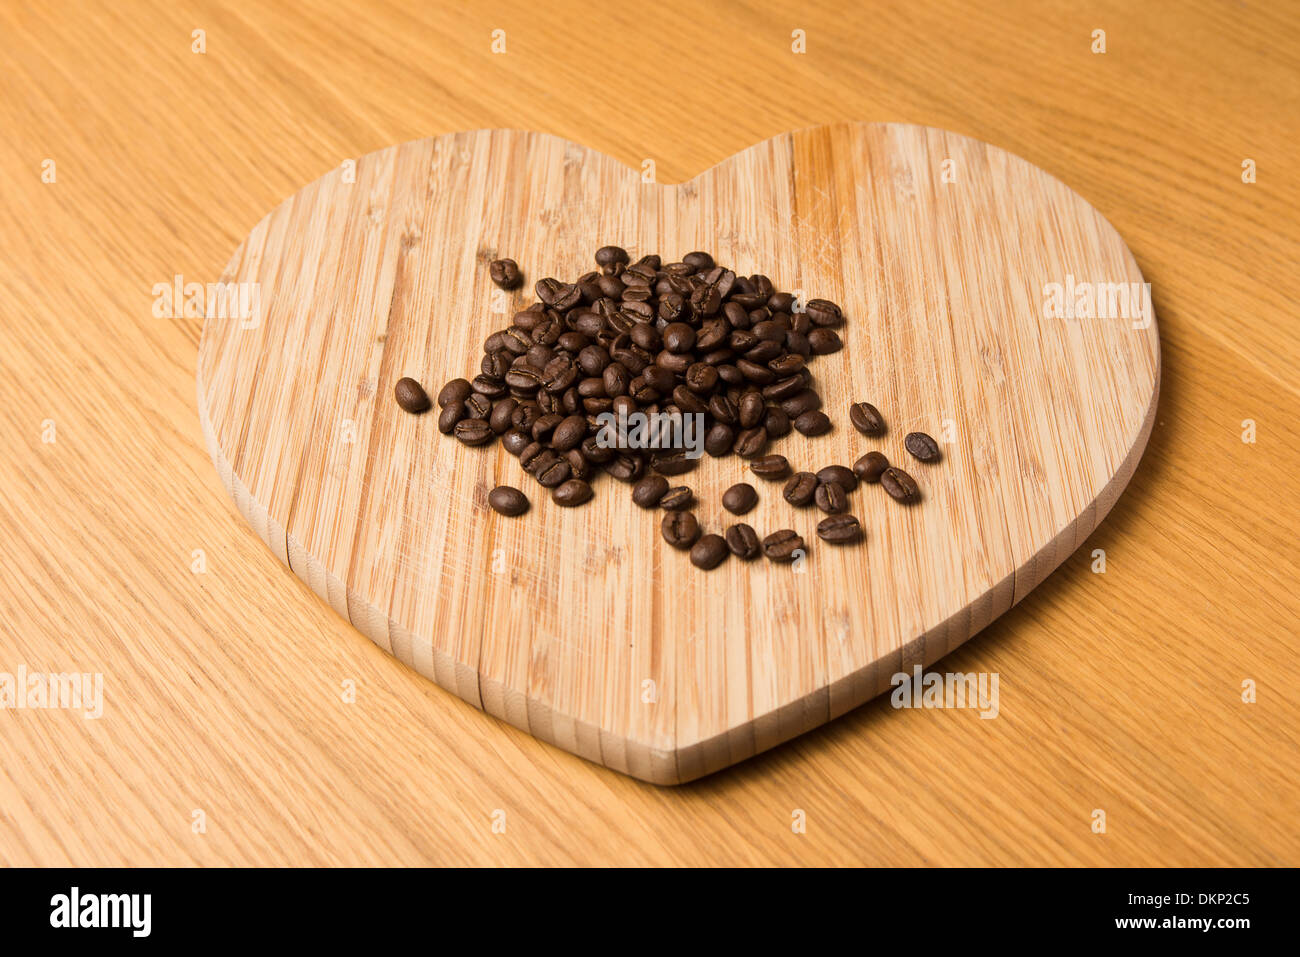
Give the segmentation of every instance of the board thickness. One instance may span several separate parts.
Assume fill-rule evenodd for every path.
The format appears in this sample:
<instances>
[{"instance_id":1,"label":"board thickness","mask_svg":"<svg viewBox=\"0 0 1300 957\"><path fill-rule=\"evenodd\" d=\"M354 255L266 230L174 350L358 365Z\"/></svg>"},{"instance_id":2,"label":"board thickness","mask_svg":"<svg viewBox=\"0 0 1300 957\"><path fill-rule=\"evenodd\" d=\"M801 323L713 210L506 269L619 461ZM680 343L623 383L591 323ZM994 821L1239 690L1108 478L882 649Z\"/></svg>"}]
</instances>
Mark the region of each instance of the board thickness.
<instances>
[{"instance_id":1,"label":"board thickness","mask_svg":"<svg viewBox=\"0 0 1300 957\"><path fill-rule=\"evenodd\" d=\"M533 132L489 130L449 134L376 151L308 186L265 216L235 253L221 281L257 284L256 320L207 318L198 356L198 404L203 432L224 486L263 541L324 600L382 648L468 702L546 741L618 771L664 785L694 780L812 729L888 689L892 674L933 663L1016 603L1077 547L1105 516L1133 473L1152 426L1159 386L1159 340L1148 297L1144 317L1050 318L1045 295L1050 283L1143 283L1131 252L1099 213L1048 173L1002 150L947 131L902 124L840 124L785 133L741 152L684 184L645 183L639 172L572 142ZM905 509L871 486L849 496L868 538L859 548L826 547L813 534L819 511L791 509L776 486L752 479L739 458L708 459L689 478L705 530L722 531L721 491L738 480L754 480L761 502L746 519L761 533L794 527L811 545L799 567L731 561L705 574L660 539L659 514L634 507L627 487L603 475L589 506L558 509L500 445L474 450L436 432L436 415L407 416L391 398L395 380L410 374L430 387L476 372L483 339L529 301L532 281L590 270L594 249L608 242L671 259L702 248L739 272L768 274L779 287L842 304L845 348L810 365L836 429L813 440L795 433L771 445L801 470L848 463L875 447L917 475L925 500ZM501 482L524 488L535 504L524 518L505 519L487 508L486 492ZM890 423L883 439L865 440L847 422L850 402L874 402ZM502 255L517 259L528 281L523 292L502 295L488 280L488 262ZM901 439L915 429L942 439L944 460L925 466L907 457Z\"/></svg>"}]
</instances>

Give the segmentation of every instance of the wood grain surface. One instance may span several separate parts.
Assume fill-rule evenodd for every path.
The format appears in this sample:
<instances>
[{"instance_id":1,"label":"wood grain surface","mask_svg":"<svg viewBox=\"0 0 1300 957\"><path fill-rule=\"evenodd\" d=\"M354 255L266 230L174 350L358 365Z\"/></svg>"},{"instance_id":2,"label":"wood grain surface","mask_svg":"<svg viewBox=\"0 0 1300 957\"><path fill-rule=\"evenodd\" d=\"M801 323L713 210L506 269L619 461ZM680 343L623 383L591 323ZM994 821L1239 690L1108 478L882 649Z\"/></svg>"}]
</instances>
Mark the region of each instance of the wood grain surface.
<instances>
[{"instance_id":1,"label":"wood grain surface","mask_svg":"<svg viewBox=\"0 0 1300 957\"><path fill-rule=\"evenodd\" d=\"M644 28L635 9L503 4L471 8L385 4L4 4L0 12L0 471L0 671L102 674L103 717L69 709L0 711L0 861L7 864L438 863L1300 864L1296 620L1298 486L1295 267L1300 258L1300 178L1294 146L1300 103L1300 29L1293 6L1207 2L1186 4L664 5L671 32ZM750 145L789 129L846 120L919 122L994 143L1044 169L1087 198L1124 238L1154 291L1162 360L1160 408L1143 461L1109 518L1056 573L942 666L1000 675L1000 709L992 721L971 710L894 710L884 698L739 766L677 789L656 788L592 765L452 698L368 642L282 567L230 505L204 448L193 387L201 318L155 314L155 284L212 280L267 209L347 160L394 144L463 128L532 128L582 143L636 169L653 159L659 182L680 182Z\"/></svg>"},{"instance_id":2,"label":"wood grain surface","mask_svg":"<svg viewBox=\"0 0 1300 957\"><path fill-rule=\"evenodd\" d=\"M1096 210L1058 181L998 147L914 124L839 124L786 133L750 147L683 184L658 184L614 159L551 135L504 130L455 133L380 150L305 187L259 222L220 277L231 300L208 311L198 357L198 410L209 452L235 504L271 549L324 600L387 651L471 704L568 751L655 784L689 782L812 729L892 687L895 675L931 665L1026 595L1091 533L1132 476L1155 419L1159 365L1157 326L1132 254ZM923 502L903 510L880 489L863 485L850 503L867 531L863 547L834 549L816 539L817 509L796 510L737 457L705 457L687 477L704 530L720 534L732 520L719 503L724 489L748 478L764 488L747 520L764 534L791 527L805 537L804 557L792 564L728 562L705 576L657 534L661 512L639 510L616 480L597 478L595 502L579 511L557 507L499 444L478 450L438 435L433 415L412 419L391 398L397 378L413 374L435 393L443 381L475 375L483 341L533 299L531 287L504 297L486 275L495 256L514 255L527 275L577 277L591 267L593 250L610 241L676 258L702 246L746 276L759 270L806 299L829 295L847 311L842 350L809 364L836 428L813 439L794 433L769 445L803 471L849 463L874 447L919 478ZM497 484L527 487L535 502L526 521L502 520L485 502ZM869 442L847 423L847 407L864 397L888 409L889 433ZM918 429L941 437L943 460L919 464L903 449L903 436ZM1118 291L1074 315L1077 281ZM1063 300L1049 310L1043 291L1056 285Z\"/></svg>"}]
</instances>

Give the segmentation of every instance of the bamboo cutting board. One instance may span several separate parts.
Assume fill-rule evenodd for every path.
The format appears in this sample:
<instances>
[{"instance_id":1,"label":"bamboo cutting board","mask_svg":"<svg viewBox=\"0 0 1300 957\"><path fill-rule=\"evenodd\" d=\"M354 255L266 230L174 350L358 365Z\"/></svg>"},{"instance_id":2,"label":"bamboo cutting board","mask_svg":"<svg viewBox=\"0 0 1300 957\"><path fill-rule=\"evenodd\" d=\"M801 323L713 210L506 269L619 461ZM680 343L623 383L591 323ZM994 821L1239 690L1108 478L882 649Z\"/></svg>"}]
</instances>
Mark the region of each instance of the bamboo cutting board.
<instances>
[{"instance_id":1,"label":"bamboo cutting board","mask_svg":"<svg viewBox=\"0 0 1300 957\"><path fill-rule=\"evenodd\" d=\"M817 726L889 688L892 674L934 662L1017 602L1079 545L1107 513L1131 476L1151 430L1159 384L1159 339L1147 299L1144 314L1092 318L1071 300L1064 318L1046 309L1051 284L1143 282L1129 249L1099 213L1049 174L999 149L946 131L896 124L842 124L787 133L743 151L685 184L664 185L583 146L535 133L491 129L415 141L362 157L306 187L263 219L236 252L221 281L255 284L256 317L206 319L198 363L198 404L206 441L225 486L257 533L324 600L385 650L475 706L580 756L657 784L681 783L715 771ZM601 475L591 505L561 510L499 445L474 450L436 432L436 414L412 418L393 403L393 383L410 374L434 391L447 379L476 373L484 338L530 300L532 282L551 274L568 280L593 267L592 252L607 242L672 260L698 247L742 273L765 272L778 287L842 304L844 350L809 364L836 429L814 440L793 433L771 445L799 470L846 463L875 447L916 475L925 499L909 509L865 485L849 498L868 535L864 546L837 549L815 539L816 509L794 510L735 457L709 459L682 480L695 489L706 532L726 526L720 491L742 479L757 485L761 504L745 518L760 533L794 527L811 545L798 567L731 561L705 574L660 539L659 514L634 507L627 486ZM522 487L534 502L527 516L506 520L486 507L486 491L501 483ZM891 427L881 440L865 440L847 422L850 401L875 403ZM514 257L528 279L522 292L502 295L487 278L489 260ZM924 430L944 442L940 464L916 464L901 447L910 430Z\"/></svg>"}]
</instances>

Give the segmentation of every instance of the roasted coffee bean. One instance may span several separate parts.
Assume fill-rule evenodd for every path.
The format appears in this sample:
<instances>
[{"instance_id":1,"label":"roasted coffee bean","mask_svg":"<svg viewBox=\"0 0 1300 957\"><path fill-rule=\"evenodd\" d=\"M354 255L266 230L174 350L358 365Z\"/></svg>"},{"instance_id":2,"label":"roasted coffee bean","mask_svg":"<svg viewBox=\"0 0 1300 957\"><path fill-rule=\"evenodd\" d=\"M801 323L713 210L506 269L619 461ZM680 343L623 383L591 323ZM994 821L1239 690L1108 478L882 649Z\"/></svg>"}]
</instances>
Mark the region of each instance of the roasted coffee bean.
<instances>
[{"instance_id":1,"label":"roasted coffee bean","mask_svg":"<svg viewBox=\"0 0 1300 957\"><path fill-rule=\"evenodd\" d=\"M846 544L858 541L861 537L861 527L857 518L851 515L835 515L822 520L817 526L817 534L823 540L833 544Z\"/></svg>"},{"instance_id":2,"label":"roasted coffee bean","mask_svg":"<svg viewBox=\"0 0 1300 957\"><path fill-rule=\"evenodd\" d=\"M483 394L473 393L464 402L466 417L488 419L491 413L493 402Z\"/></svg>"},{"instance_id":3,"label":"roasted coffee bean","mask_svg":"<svg viewBox=\"0 0 1300 957\"><path fill-rule=\"evenodd\" d=\"M633 502L641 508L648 509L657 507L660 501L669 490L669 484L666 478L653 474L643 478L633 487L632 496Z\"/></svg>"},{"instance_id":4,"label":"roasted coffee bean","mask_svg":"<svg viewBox=\"0 0 1300 957\"><path fill-rule=\"evenodd\" d=\"M559 456L549 448L542 446L541 452L532 457L524 467L525 471L536 477L544 471L560 461Z\"/></svg>"},{"instance_id":5,"label":"roasted coffee bean","mask_svg":"<svg viewBox=\"0 0 1300 957\"><path fill-rule=\"evenodd\" d=\"M804 313L811 321L814 326L821 327L833 327L841 325L843 321L842 312L838 305L830 301L822 299L812 299L806 304Z\"/></svg>"},{"instance_id":6,"label":"roasted coffee bean","mask_svg":"<svg viewBox=\"0 0 1300 957\"><path fill-rule=\"evenodd\" d=\"M529 441L521 450L519 454L519 461L522 468L531 473L535 465L539 463L543 453L549 451L539 442L533 441Z\"/></svg>"},{"instance_id":7,"label":"roasted coffee bean","mask_svg":"<svg viewBox=\"0 0 1300 957\"><path fill-rule=\"evenodd\" d=\"M707 396L717 388L719 381L716 369L704 363L696 363L688 367L685 376L685 384L688 389L700 396Z\"/></svg>"},{"instance_id":8,"label":"roasted coffee bean","mask_svg":"<svg viewBox=\"0 0 1300 957\"><path fill-rule=\"evenodd\" d=\"M764 427L770 439L782 438L790 433L792 429L792 424L789 416L779 406L769 406L764 419Z\"/></svg>"},{"instance_id":9,"label":"roasted coffee bean","mask_svg":"<svg viewBox=\"0 0 1300 957\"><path fill-rule=\"evenodd\" d=\"M599 248L595 254L595 262L602 267L608 267L618 263L629 263L629 256L626 250L618 246L608 245Z\"/></svg>"},{"instance_id":10,"label":"roasted coffee bean","mask_svg":"<svg viewBox=\"0 0 1300 957\"><path fill-rule=\"evenodd\" d=\"M605 471L620 481L629 482L634 482L644 475L646 469L645 460L639 457L626 454L617 454L614 458L604 465Z\"/></svg>"},{"instance_id":11,"label":"roasted coffee bean","mask_svg":"<svg viewBox=\"0 0 1300 957\"><path fill-rule=\"evenodd\" d=\"M542 441L548 437L559 424L563 421L564 417L555 413L548 413L538 418L533 424L531 433L535 441Z\"/></svg>"},{"instance_id":12,"label":"roasted coffee bean","mask_svg":"<svg viewBox=\"0 0 1300 957\"><path fill-rule=\"evenodd\" d=\"M725 540L728 548L732 554L745 561L754 560L761 552L761 546L757 534L750 525L743 523L738 523L729 527L725 533Z\"/></svg>"},{"instance_id":13,"label":"roasted coffee bean","mask_svg":"<svg viewBox=\"0 0 1300 957\"><path fill-rule=\"evenodd\" d=\"M787 482L783 490L783 497L787 503L797 507L805 507L812 503L819 484L816 475L810 472L797 472Z\"/></svg>"},{"instance_id":14,"label":"roasted coffee bean","mask_svg":"<svg viewBox=\"0 0 1300 957\"><path fill-rule=\"evenodd\" d=\"M504 516L517 516L526 512L529 507L529 501L523 492L516 488L502 485L495 488L488 494L488 503L493 510Z\"/></svg>"},{"instance_id":15,"label":"roasted coffee bean","mask_svg":"<svg viewBox=\"0 0 1300 957\"><path fill-rule=\"evenodd\" d=\"M671 353L679 354L688 352L694 347L696 339L695 329L683 322L671 322L663 329L662 336L665 349Z\"/></svg>"},{"instance_id":16,"label":"roasted coffee bean","mask_svg":"<svg viewBox=\"0 0 1300 957\"><path fill-rule=\"evenodd\" d=\"M725 423L717 422L709 430L706 434L704 445L705 452L714 457L721 457L730 452L734 445L736 436L734 429Z\"/></svg>"},{"instance_id":17,"label":"roasted coffee bean","mask_svg":"<svg viewBox=\"0 0 1300 957\"><path fill-rule=\"evenodd\" d=\"M486 444L495 438L495 434L487 421L481 418L462 419L456 423L453 430L455 437L467 446L478 446Z\"/></svg>"},{"instance_id":18,"label":"roasted coffee bean","mask_svg":"<svg viewBox=\"0 0 1300 957\"><path fill-rule=\"evenodd\" d=\"M714 262L713 257L708 253L703 251L693 251L683 256L682 262L696 272L701 272L714 268Z\"/></svg>"},{"instance_id":19,"label":"roasted coffee bean","mask_svg":"<svg viewBox=\"0 0 1300 957\"><path fill-rule=\"evenodd\" d=\"M807 412L820 409L822 404L820 396L814 391L809 388L791 397L781 400L779 404L782 410L793 419Z\"/></svg>"},{"instance_id":20,"label":"roasted coffee bean","mask_svg":"<svg viewBox=\"0 0 1300 957\"><path fill-rule=\"evenodd\" d=\"M440 408L444 408L448 405L457 402L463 402L468 398L472 391L470 384L465 378L457 378L449 381L443 386L438 395L437 402Z\"/></svg>"},{"instance_id":21,"label":"roasted coffee bean","mask_svg":"<svg viewBox=\"0 0 1300 957\"><path fill-rule=\"evenodd\" d=\"M409 377L400 378L394 388L395 398L399 406L405 411L412 414L420 414L428 410L432 406L429 397L418 381Z\"/></svg>"},{"instance_id":22,"label":"roasted coffee bean","mask_svg":"<svg viewBox=\"0 0 1300 957\"><path fill-rule=\"evenodd\" d=\"M817 488L814 496L817 507L826 513L831 515L840 514L846 511L848 506L846 494L842 486L833 482L820 484Z\"/></svg>"},{"instance_id":23,"label":"roasted coffee bean","mask_svg":"<svg viewBox=\"0 0 1300 957\"><path fill-rule=\"evenodd\" d=\"M831 465L823 468L816 473L819 483L834 483L840 485L846 493L851 493L857 488L858 478L850 468L837 465Z\"/></svg>"},{"instance_id":24,"label":"roasted coffee bean","mask_svg":"<svg viewBox=\"0 0 1300 957\"><path fill-rule=\"evenodd\" d=\"M795 300L793 295L789 293L775 292L770 297L767 303L767 307L773 312L790 312L794 304Z\"/></svg>"},{"instance_id":25,"label":"roasted coffee bean","mask_svg":"<svg viewBox=\"0 0 1300 957\"><path fill-rule=\"evenodd\" d=\"M659 506L663 509L669 511L679 511L688 508L693 504L694 498L693 490L686 486L671 487L660 499Z\"/></svg>"},{"instance_id":26,"label":"roasted coffee bean","mask_svg":"<svg viewBox=\"0 0 1300 957\"><path fill-rule=\"evenodd\" d=\"M590 501L593 496L593 490L588 482L579 478L569 478L553 488L552 493L552 500L561 507L574 507Z\"/></svg>"},{"instance_id":27,"label":"roasted coffee bean","mask_svg":"<svg viewBox=\"0 0 1300 957\"><path fill-rule=\"evenodd\" d=\"M763 553L772 561L782 563L789 563L794 561L804 549L804 540L793 530L785 529L773 533L765 537L762 542Z\"/></svg>"},{"instance_id":28,"label":"roasted coffee bean","mask_svg":"<svg viewBox=\"0 0 1300 957\"><path fill-rule=\"evenodd\" d=\"M715 393L708 402L708 411L717 422L733 426L738 420L738 410L736 404L725 395L721 393Z\"/></svg>"},{"instance_id":29,"label":"roasted coffee bean","mask_svg":"<svg viewBox=\"0 0 1300 957\"><path fill-rule=\"evenodd\" d=\"M757 493L753 486L746 483L737 483L729 488L723 493L722 502L724 508L736 515L742 515L752 510L757 503L758 499Z\"/></svg>"},{"instance_id":30,"label":"roasted coffee bean","mask_svg":"<svg viewBox=\"0 0 1300 957\"><path fill-rule=\"evenodd\" d=\"M796 418L793 423L794 428L803 435L811 437L822 435L831 430L831 422L824 412L816 410L803 413Z\"/></svg>"},{"instance_id":31,"label":"roasted coffee bean","mask_svg":"<svg viewBox=\"0 0 1300 957\"><path fill-rule=\"evenodd\" d=\"M506 394L507 387L504 381L485 375L479 375L472 380L471 387L475 393L482 395L491 400L498 398Z\"/></svg>"},{"instance_id":32,"label":"roasted coffee bean","mask_svg":"<svg viewBox=\"0 0 1300 957\"><path fill-rule=\"evenodd\" d=\"M595 464L602 464L612 461L617 453L614 448L601 446L599 435L591 435L581 441L580 449L585 459Z\"/></svg>"},{"instance_id":33,"label":"roasted coffee bean","mask_svg":"<svg viewBox=\"0 0 1300 957\"><path fill-rule=\"evenodd\" d=\"M869 437L877 437L884 434L886 430L886 425L882 415L873 405L867 402L860 402L850 405L850 423L862 434Z\"/></svg>"},{"instance_id":34,"label":"roasted coffee bean","mask_svg":"<svg viewBox=\"0 0 1300 957\"><path fill-rule=\"evenodd\" d=\"M684 474L693 470L698 466L699 460L688 457L684 450L671 450L653 454L652 461L654 470L664 475L677 475Z\"/></svg>"},{"instance_id":35,"label":"roasted coffee bean","mask_svg":"<svg viewBox=\"0 0 1300 957\"><path fill-rule=\"evenodd\" d=\"M802 375L791 375L762 388L762 396L769 401L778 401L782 399L790 398L804 390L805 384Z\"/></svg>"},{"instance_id":36,"label":"roasted coffee bean","mask_svg":"<svg viewBox=\"0 0 1300 957\"><path fill-rule=\"evenodd\" d=\"M489 274L492 282L504 290L511 290L519 287L522 282L522 274L516 262L508 258L491 261L489 268Z\"/></svg>"},{"instance_id":37,"label":"roasted coffee bean","mask_svg":"<svg viewBox=\"0 0 1300 957\"><path fill-rule=\"evenodd\" d=\"M683 511L674 511L666 514L661 524L661 533L664 539L671 547L681 550L689 549L698 539L700 535L700 528L697 520L691 512Z\"/></svg>"},{"instance_id":38,"label":"roasted coffee bean","mask_svg":"<svg viewBox=\"0 0 1300 957\"><path fill-rule=\"evenodd\" d=\"M578 446L587 433L587 421L584 415L570 415L562 420L554 429L551 439L552 447L559 451L567 451Z\"/></svg>"},{"instance_id":39,"label":"roasted coffee bean","mask_svg":"<svg viewBox=\"0 0 1300 957\"><path fill-rule=\"evenodd\" d=\"M690 554L690 561L694 566L703 570L711 570L723 562L729 555L728 547L723 537L716 534L706 534L699 539L691 549Z\"/></svg>"},{"instance_id":40,"label":"roasted coffee bean","mask_svg":"<svg viewBox=\"0 0 1300 957\"><path fill-rule=\"evenodd\" d=\"M748 459L753 458L761 454L767 445L767 435L765 430L761 425L741 431L737 436L733 448L734 453L742 458Z\"/></svg>"},{"instance_id":41,"label":"roasted coffee bean","mask_svg":"<svg viewBox=\"0 0 1300 957\"><path fill-rule=\"evenodd\" d=\"M606 395L611 398L626 394L632 377L626 368L620 364L614 363L609 365L604 369L602 374Z\"/></svg>"},{"instance_id":42,"label":"roasted coffee bean","mask_svg":"<svg viewBox=\"0 0 1300 957\"><path fill-rule=\"evenodd\" d=\"M864 482L874 484L880 481L882 473L890 467L890 463L885 455L877 451L871 451L860 457L853 466L853 472Z\"/></svg>"},{"instance_id":43,"label":"roasted coffee bean","mask_svg":"<svg viewBox=\"0 0 1300 957\"><path fill-rule=\"evenodd\" d=\"M502 443L508 453L518 456L531 441L530 437L523 432L514 428L510 428L502 437Z\"/></svg>"},{"instance_id":44,"label":"roasted coffee bean","mask_svg":"<svg viewBox=\"0 0 1300 957\"><path fill-rule=\"evenodd\" d=\"M790 466L786 457L778 454L773 454L756 458L750 463L749 468L755 475L767 480L776 480L784 478L790 474Z\"/></svg>"},{"instance_id":45,"label":"roasted coffee bean","mask_svg":"<svg viewBox=\"0 0 1300 957\"><path fill-rule=\"evenodd\" d=\"M565 283L553 278L544 278L535 284L535 291L539 299L548 307L562 313L571 309L581 301L581 291L577 285Z\"/></svg>"},{"instance_id":46,"label":"roasted coffee bean","mask_svg":"<svg viewBox=\"0 0 1300 957\"><path fill-rule=\"evenodd\" d=\"M707 403L684 384L674 389L672 396L673 401L681 411L696 414L707 412Z\"/></svg>"},{"instance_id":47,"label":"roasted coffee bean","mask_svg":"<svg viewBox=\"0 0 1300 957\"><path fill-rule=\"evenodd\" d=\"M737 423L743 429L752 429L762 421L766 410L762 395L754 390L743 394L737 404Z\"/></svg>"},{"instance_id":48,"label":"roasted coffee bean","mask_svg":"<svg viewBox=\"0 0 1300 957\"><path fill-rule=\"evenodd\" d=\"M553 461L549 461L537 471L535 477L542 486L548 488L556 488L571 478L571 467L567 461L555 456Z\"/></svg>"},{"instance_id":49,"label":"roasted coffee bean","mask_svg":"<svg viewBox=\"0 0 1300 957\"><path fill-rule=\"evenodd\" d=\"M941 449L935 440L927 434L922 432L913 432L906 435L904 445L907 451L915 458L924 463L930 463L937 462L941 457Z\"/></svg>"},{"instance_id":50,"label":"roasted coffee bean","mask_svg":"<svg viewBox=\"0 0 1300 957\"><path fill-rule=\"evenodd\" d=\"M518 393L530 395L542 387L544 380L541 372L527 365L519 365L511 368L505 375L505 384L511 389Z\"/></svg>"},{"instance_id":51,"label":"roasted coffee bean","mask_svg":"<svg viewBox=\"0 0 1300 957\"><path fill-rule=\"evenodd\" d=\"M513 414L519 403L515 399L510 397L506 397L496 401L493 405L489 418L489 423L494 433L499 435L503 434L511 428Z\"/></svg>"},{"instance_id":52,"label":"roasted coffee bean","mask_svg":"<svg viewBox=\"0 0 1300 957\"><path fill-rule=\"evenodd\" d=\"M807 335L807 341L813 355L823 355L835 353L842 348L842 343L839 337L831 328L818 327L811 330Z\"/></svg>"},{"instance_id":53,"label":"roasted coffee bean","mask_svg":"<svg viewBox=\"0 0 1300 957\"><path fill-rule=\"evenodd\" d=\"M457 422L466 416L465 402L458 401L449 404L442 409L439 416L438 425L439 431L444 434L451 434Z\"/></svg>"},{"instance_id":54,"label":"roasted coffee bean","mask_svg":"<svg viewBox=\"0 0 1300 957\"><path fill-rule=\"evenodd\" d=\"M920 496L919 488L916 482L908 473L896 467L889 467L880 475L880 483L889 495L897 501L906 504L912 503L918 500Z\"/></svg>"}]
</instances>

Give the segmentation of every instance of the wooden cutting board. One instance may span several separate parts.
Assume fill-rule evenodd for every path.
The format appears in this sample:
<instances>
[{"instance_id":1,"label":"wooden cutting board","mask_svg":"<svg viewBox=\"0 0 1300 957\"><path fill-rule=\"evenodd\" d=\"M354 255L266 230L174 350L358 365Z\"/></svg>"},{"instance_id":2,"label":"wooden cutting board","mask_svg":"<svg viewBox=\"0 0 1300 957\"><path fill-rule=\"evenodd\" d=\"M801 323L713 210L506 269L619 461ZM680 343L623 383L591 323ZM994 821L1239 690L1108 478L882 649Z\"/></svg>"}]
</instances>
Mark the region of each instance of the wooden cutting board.
<instances>
[{"instance_id":1,"label":"wooden cutting board","mask_svg":"<svg viewBox=\"0 0 1300 957\"><path fill-rule=\"evenodd\" d=\"M1151 430L1160 380L1157 328L1150 312L1093 319L1073 283L1143 283L1130 251L1101 214L1049 174L997 148L942 130L895 124L843 124L790 132L749 148L684 184L665 185L585 147L543 134L498 130L459 133L393 146L332 171L270 212L237 250L221 281L256 284L256 317L206 319L198 362L198 409L214 463L240 511L272 550L321 597L382 648L468 702L552 744L641 779L668 785L708 774L811 729L890 688L892 674L936 661L1018 601L1079 545L1107 513L1131 476ZM875 447L917 475L925 500L907 509L867 485L849 497L868 534L865 546L835 549L815 539L816 509L795 510L729 455L688 475L706 531L727 525L719 493L735 481L754 481L761 503L746 519L761 533L794 527L811 545L799 567L731 561L705 574L660 539L659 514L634 507L627 487L602 475L590 506L558 509L500 445L474 450L437 433L435 417L402 414L391 397L395 380L409 374L431 387L477 371L483 339L528 300L531 283L550 274L569 279L593 267L592 252L606 242L672 259L698 247L742 273L765 272L780 288L841 303L845 349L811 364L835 430L812 440L794 433L772 445L801 470L846 463ZM506 520L486 508L486 492L500 482L524 488L535 504L527 516ZM859 399L879 406L891 429L881 440L865 440L848 424L847 407ZM529 280L523 292L502 295L487 279L490 259L514 257ZM943 461L921 466L902 450L903 435L921 429L943 441ZM1053 282L1069 301L1064 317L1047 309Z\"/></svg>"}]
</instances>

